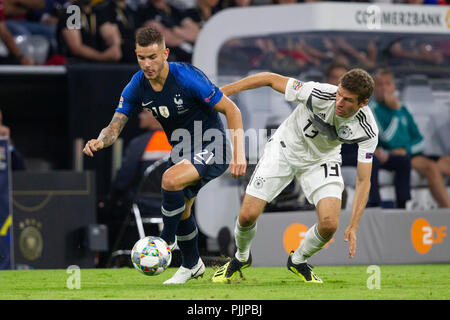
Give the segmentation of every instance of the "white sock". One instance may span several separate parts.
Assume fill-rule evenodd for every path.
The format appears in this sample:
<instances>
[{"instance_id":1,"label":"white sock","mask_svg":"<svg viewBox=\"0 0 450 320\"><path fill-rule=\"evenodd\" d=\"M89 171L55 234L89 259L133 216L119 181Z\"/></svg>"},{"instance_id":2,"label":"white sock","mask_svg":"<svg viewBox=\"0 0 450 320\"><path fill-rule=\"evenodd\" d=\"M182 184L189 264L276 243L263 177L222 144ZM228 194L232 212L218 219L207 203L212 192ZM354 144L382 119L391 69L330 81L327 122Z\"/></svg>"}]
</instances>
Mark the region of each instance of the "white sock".
<instances>
[{"instance_id":1,"label":"white sock","mask_svg":"<svg viewBox=\"0 0 450 320\"><path fill-rule=\"evenodd\" d=\"M291 258L294 264L304 263L310 257L317 252L321 250L324 245L328 242L319 235L317 228L317 223L308 230L302 242L297 250L293 254Z\"/></svg>"},{"instance_id":2,"label":"white sock","mask_svg":"<svg viewBox=\"0 0 450 320\"><path fill-rule=\"evenodd\" d=\"M235 241L237 249L235 256L239 261L244 262L248 260L250 252L251 243L256 233L256 223L248 227L244 227L240 226L237 220L234 232L235 234Z\"/></svg>"}]
</instances>

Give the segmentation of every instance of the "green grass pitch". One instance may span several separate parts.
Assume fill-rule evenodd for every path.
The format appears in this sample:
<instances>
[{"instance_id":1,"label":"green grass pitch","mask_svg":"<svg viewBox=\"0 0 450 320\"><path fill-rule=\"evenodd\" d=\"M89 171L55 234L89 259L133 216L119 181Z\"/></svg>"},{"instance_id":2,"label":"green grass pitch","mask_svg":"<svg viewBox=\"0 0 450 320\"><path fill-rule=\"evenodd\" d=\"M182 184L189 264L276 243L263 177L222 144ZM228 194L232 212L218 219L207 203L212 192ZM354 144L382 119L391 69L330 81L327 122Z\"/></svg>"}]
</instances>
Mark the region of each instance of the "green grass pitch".
<instances>
[{"instance_id":1,"label":"green grass pitch","mask_svg":"<svg viewBox=\"0 0 450 320\"><path fill-rule=\"evenodd\" d=\"M368 278L374 274L368 273L367 266L318 266L313 269L323 280L325 284L308 284L299 281L295 275L280 267L254 267L244 270L244 279L239 278L228 284L215 284L210 281L215 269L208 268L203 278L191 281L183 285L162 285L177 269L171 268L159 276L150 277L142 275L132 268L108 269L80 269L80 289L68 289L67 282L71 275L64 270L22 270L0 271L0 300L75 300L84 299L89 300L114 299L129 300L174 300L302 300L306 299L323 300L405 300L450 299L450 265L436 264L434 265L380 265L380 289L371 289L367 287Z\"/></svg>"}]
</instances>

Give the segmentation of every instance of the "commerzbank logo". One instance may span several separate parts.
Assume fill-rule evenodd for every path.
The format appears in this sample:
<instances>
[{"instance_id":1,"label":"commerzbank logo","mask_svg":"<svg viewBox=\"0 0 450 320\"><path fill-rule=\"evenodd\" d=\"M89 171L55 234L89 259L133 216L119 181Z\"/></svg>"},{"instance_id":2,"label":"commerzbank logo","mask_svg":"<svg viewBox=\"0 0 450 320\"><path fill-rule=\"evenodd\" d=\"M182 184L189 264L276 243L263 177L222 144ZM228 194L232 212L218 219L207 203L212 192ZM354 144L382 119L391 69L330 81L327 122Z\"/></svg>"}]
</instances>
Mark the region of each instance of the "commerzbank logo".
<instances>
[{"instance_id":1,"label":"commerzbank logo","mask_svg":"<svg viewBox=\"0 0 450 320\"><path fill-rule=\"evenodd\" d=\"M433 226L424 218L417 218L413 223L411 227L411 241L414 248L419 254L427 254L434 245L439 245L447 235L446 233L447 229L447 225L437 226Z\"/></svg>"},{"instance_id":2,"label":"commerzbank logo","mask_svg":"<svg viewBox=\"0 0 450 320\"><path fill-rule=\"evenodd\" d=\"M432 11L404 9L403 10L393 9L395 10L375 5L370 5L364 10L357 10L355 14L355 21L360 25L365 25L369 30L380 29L384 26L403 27L445 27L446 24L449 29L450 27L450 10L448 9L445 16L443 11L438 11L434 10Z\"/></svg>"}]
</instances>

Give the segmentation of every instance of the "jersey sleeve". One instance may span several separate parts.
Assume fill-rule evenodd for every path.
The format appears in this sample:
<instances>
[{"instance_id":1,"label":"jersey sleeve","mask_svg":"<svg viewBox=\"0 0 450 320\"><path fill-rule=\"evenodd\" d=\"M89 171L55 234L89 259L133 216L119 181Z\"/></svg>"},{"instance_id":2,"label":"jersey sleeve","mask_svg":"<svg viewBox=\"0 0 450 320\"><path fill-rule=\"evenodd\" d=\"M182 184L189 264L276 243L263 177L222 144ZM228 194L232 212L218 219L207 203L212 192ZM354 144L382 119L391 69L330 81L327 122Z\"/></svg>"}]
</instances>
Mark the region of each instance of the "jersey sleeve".
<instances>
[{"instance_id":1,"label":"jersey sleeve","mask_svg":"<svg viewBox=\"0 0 450 320\"><path fill-rule=\"evenodd\" d=\"M378 142L378 136L375 137L362 142L358 143L358 148L357 161L360 162L369 163L373 161L373 154L377 146Z\"/></svg>"},{"instance_id":2,"label":"jersey sleeve","mask_svg":"<svg viewBox=\"0 0 450 320\"><path fill-rule=\"evenodd\" d=\"M373 154L378 145L378 141L379 131L378 127L377 122L370 108L368 107L364 107L367 108L363 114L364 116L360 118L359 124L363 129L363 131L371 138L358 143L358 150L357 161L369 163L373 161Z\"/></svg>"},{"instance_id":3,"label":"jersey sleeve","mask_svg":"<svg viewBox=\"0 0 450 320\"><path fill-rule=\"evenodd\" d=\"M302 82L298 80L293 78L289 78L285 90L285 100L290 102L301 101L305 101L311 92L312 90L312 82Z\"/></svg>"},{"instance_id":4,"label":"jersey sleeve","mask_svg":"<svg viewBox=\"0 0 450 320\"><path fill-rule=\"evenodd\" d=\"M178 65L176 68L177 77L176 75L177 80L181 82L181 85L185 87L191 95L211 107L213 107L220 101L223 96L223 94L217 86L213 84L203 72L197 68L191 65Z\"/></svg>"},{"instance_id":5,"label":"jersey sleeve","mask_svg":"<svg viewBox=\"0 0 450 320\"><path fill-rule=\"evenodd\" d=\"M139 73L136 73L131 80L123 90L120 98L119 103L115 111L124 114L129 117L138 106L139 104Z\"/></svg>"},{"instance_id":6,"label":"jersey sleeve","mask_svg":"<svg viewBox=\"0 0 450 320\"><path fill-rule=\"evenodd\" d=\"M314 104L319 106L325 102L334 98L336 94L337 87L333 85L329 84L316 82L312 81L306 82L302 82L293 78L290 78L286 86L285 93L285 100L292 102L296 101L305 103L311 95L316 98L319 103Z\"/></svg>"}]
</instances>

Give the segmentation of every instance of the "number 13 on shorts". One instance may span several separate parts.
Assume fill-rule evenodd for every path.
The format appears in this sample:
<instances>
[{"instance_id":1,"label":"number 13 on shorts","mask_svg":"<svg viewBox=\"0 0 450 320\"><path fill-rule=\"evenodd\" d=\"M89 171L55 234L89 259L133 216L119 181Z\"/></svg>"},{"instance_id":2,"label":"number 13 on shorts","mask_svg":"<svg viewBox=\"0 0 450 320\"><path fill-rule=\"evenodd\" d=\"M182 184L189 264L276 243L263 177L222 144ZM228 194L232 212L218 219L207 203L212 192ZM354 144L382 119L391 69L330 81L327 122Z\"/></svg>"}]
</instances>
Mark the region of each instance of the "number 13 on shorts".
<instances>
[{"instance_id":1,"label":"number 13 on shorts","mask_svg":"<svg viewBox=\"0 0 450 320\"><path fill-rule=\"evenodd\" d=\"M339 163L335 162L331 162L327 163L321 164L314 167L300 175L300 179L303 190L308 199L315 191L324 186L330 184L336 184L340 185L343 190L344 184L343 179L341 175Z\"/></svg>"},{"instance_id":2,"label":"number 13 on shorts","mask_svg":"<svg viewBox=\"0 0 450 320\"><path fill-rule=\"evenodd\" d=\"M334 163L330 164L331 163L326 163L321 165L322 168L323 166L324 172L324 176L325 178L332 177L338 177L340 176L339 169L339 165L338 163Z\"/></svg>"}]
</instances>

